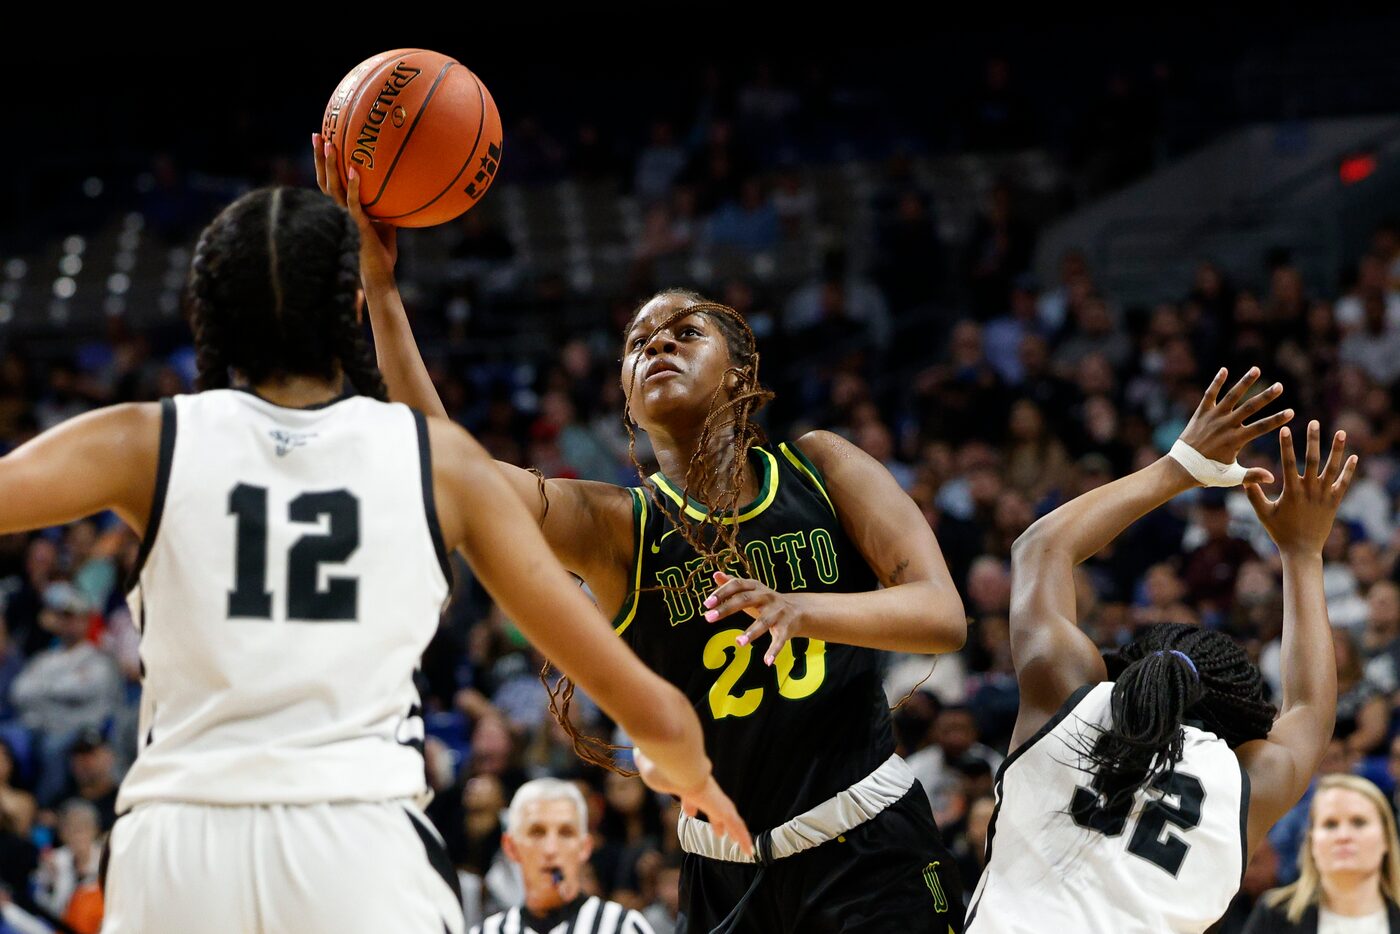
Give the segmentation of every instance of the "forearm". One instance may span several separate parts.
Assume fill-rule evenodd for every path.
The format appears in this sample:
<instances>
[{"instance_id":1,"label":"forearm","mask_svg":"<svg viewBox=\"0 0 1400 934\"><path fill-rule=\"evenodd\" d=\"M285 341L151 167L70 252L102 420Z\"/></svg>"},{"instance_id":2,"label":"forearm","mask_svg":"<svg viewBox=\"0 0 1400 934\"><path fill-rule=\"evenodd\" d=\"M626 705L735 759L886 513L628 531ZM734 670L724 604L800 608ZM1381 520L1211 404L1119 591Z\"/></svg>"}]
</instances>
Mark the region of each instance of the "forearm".
<instances>
[{"instance_id":1,"label":"forearm","mask_svg":"<svg viewBox=\"0 0 1400 934\"><path fill-rule=\"evenodd\" d=\"M394 282L390 279L386 281L369 280L364 283L366 299L374 337L378 364L392 400L404 403L429 415L446 418L447 414L420 354L401 298Z\"/></svg>"},{"instance_id":2,"label":"forearm","mask_svg":"<svg viewBox=\"0 0 1400 934\"><path fill-rule=\"evenodd\" d=\"M519 540L510 543L490 542L487 552L467 555L487 589L537 649L568 675L680 787L690 788L701 783L709 774L698 717L682 693L647 667L612 631L591 601L577 588L548 554L531 546L532 555L519 555L512 561L511 550L522 548ZM498 575L501 563L530 568L525 574ZM540 536L534 529L523 525L518 539ZM519 510L513 503L500 511Z\"/></svg>"},{"instance_id":3,"label":"forearm","mask_svg":"<svg viewBox=\"0 0 1400 934\"><path fill-rule=\"evenodd\" d=\"M1136 521L1197 484L1190 474L1173 459L1164 456L1150 466L1079 496L1034 523L1023 535L1023 540L1034 540L1037 545L1065 554L1073 564L1078 564L1101 550Z\"/></svg>"},{"instance_id":4,"label":"forearm","mask_svg":"<svg viewBox=\"0 0 1400 934\"><path fill-rule=\"evenodd\" d=\"M562 669L567 671L580 689L599 705L679 788L690 789L702 783L710 774L710 763L705 754L702 731L696 713L682 692L643 664L612 632L597 633L592 623L566 632L561 626L558 638L536 642L543 649L552 642L558 644L546 654ZM580 643L580 628L589 632ZM587 610L596 616L596 611L589 602ZM579 615L564 618L582 619Z\"/></svg>"},{"instance_id":5,"label":"forearm","mask_svg":"<svg viewBox=\"0 0 1400 934\"><path fill-rule=\"evenodd\" d=\"M644 696L645 702L634 701L623 709L624 717L616 719L632 740L679 789L694 789L711 775L711 764L704 752L703 736L698 718L693 708L682 692L658 676L654 676L655 687Z\"/></svg>"},{"instance_id":6,"label":"forearm","mask_svg":"<svg viewBox=\"0 0 1400 934\"><path fill-rule=\"evenodd\" d=\"M1307 707L1328 718L1335 719L1337 684L1331 630L1323 588L1323 561L1320 553L1296 554L1282 552L1284 611L1281 654L1282 696L1281 715L1299 707Z\"/></svg>"},{"instance_id":7,"label":"forearm","mask_svg":"<svg viewBox=\"0 0 1400 934\"><path fill-rule=\"evenodd\" d=\"M928 581L916 581L870 592L792 594L798 601L802 617L798 634L830 642L892 651L925 654L943 653L959 650L965 641L967 624L962 602L956 591Z\"/></svg>"}]
</instances>

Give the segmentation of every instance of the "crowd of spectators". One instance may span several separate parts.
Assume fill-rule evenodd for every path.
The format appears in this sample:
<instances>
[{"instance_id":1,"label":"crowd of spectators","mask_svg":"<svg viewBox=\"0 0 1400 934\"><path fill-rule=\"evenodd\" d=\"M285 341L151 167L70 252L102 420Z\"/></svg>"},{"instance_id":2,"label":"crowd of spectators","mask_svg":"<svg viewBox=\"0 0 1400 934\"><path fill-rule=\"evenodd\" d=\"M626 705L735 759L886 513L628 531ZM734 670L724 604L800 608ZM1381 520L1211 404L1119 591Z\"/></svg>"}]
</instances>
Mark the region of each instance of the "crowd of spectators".
<instances>
[{"instance_id":1,"label":"crowd of spectators","mask_svg":"<svg viewBox=\"0 0 1400 934\"><path fill-rule=\"evenodd\" d=\"M1013 184L994 184L962 250L946 256L930 201L895 159L871 200L877 222L871 262L858 262L837 240L791 289L739 274L701 287L745 314L760 339L761 379L777 393L763 420L775 443L816 427L838 432L884 463L931 523L966 605L971 633L963 651L939 658L889 656L886 685L901 750L918 774L970 887L978 875L991 812L991 780L1006 751L1018 701L1008 642L1011 544L1029 524L1061 502L1161 457L1181 430L1215 369L1259 367L1286 386L1285 404L1346 434L1362 465L1326 550L1326 583L1341 684L1336 742L1322 772L1360 772L1395 794L1400 773L1400 458L1400 415L1400 227L1381 225L1345 283L1307 281L1282 249L1268 268L1230 275L1210 261L1153 307L1122 307L1082 253L1065 254L1055 278L1039 281L1029 269L1038 228L1020 212ZM490 300L470 289L443 296L405 283L446 409L499 458L561 475L633 485L650 466L644 436L634 448L622 420L618 367L620 326L651 289L694 282L663 280L660 260L706 242L753 253L812 232L814 197L786 140L804 138L809 100L762 74L705 104L719 110L692 129L657 119L621 181L644 209L628 280L596 304L595 326L555 332L541 357L471 371L431 344L471 343L474 323L460 305ZM80 926L96 876L96 841L112 822L116 784L135 752L140 642L122 593L140 543L111 515L31 535L0 535L0 882L15 901ZM519 899L520 881L499 851L504 807L520 783L545 774L578 781L589 807L592 890L644 912L660 933L676 919L678 860L674 807L634 780L584 766L549 713L540 657L459 567L461 586L422 668L433 817L464 880L472 920ZM1145 624L1173 620L1223 630L1243 642L1278 692L1281 598L1278 560L1241 493L1204 490L1160 509L1078 570L1080 625L1107 651ZM0 451L96 406L190 391L194 367L187 336L131 331L115 318L108 333L41 356L20 342L0 340ZM512 128L507 162L519 184L618 172L618 155L585 126L567 146L525 122ZM1003 60L992 61L962 120L966 146L999 150L1035 143L1035 126ZM1105 105L1093 184L1119 184L1149 164L1153 130ZM515 260L510 237L470 214L455 229L454 257L481 280ZM1294 875L1307 799L1258 855L1244 899ZM149 221L174 242L188 235L197 216L162 186ZM611 727L586 698L577 699L576 725L606 735ZM1277 454L1268 438L1244 455L1249 464L1270 465ZM307 182L293 162L277 172ZM1112 136L1129 146L1113 158Z\"/></svg>"}]
</instances>

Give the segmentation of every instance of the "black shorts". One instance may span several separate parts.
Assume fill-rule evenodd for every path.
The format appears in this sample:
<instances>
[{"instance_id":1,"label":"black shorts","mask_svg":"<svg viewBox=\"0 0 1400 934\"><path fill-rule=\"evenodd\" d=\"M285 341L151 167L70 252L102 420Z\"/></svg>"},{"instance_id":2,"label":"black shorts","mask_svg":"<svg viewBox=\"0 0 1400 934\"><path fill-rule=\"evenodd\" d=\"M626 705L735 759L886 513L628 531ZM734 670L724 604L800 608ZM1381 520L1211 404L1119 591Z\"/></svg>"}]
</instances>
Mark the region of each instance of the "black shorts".
<instances>
[{"instance_id":1,"label":"black shorts","mask_svg":"<svg viewBox=\"0 0 1400 934\"><path fill-rule=\"evenodd\" d=\"M936 826L924 791L917 783L904 797L871 820L835 840L771 863L744 911L734 934L891 934L958 934L963 930L964 904L959 871ZM675 934L708 934L732 912L759 870L756 865L726 862L685 854L680 881L680 916Z\"/></svg>"}]
</instances>

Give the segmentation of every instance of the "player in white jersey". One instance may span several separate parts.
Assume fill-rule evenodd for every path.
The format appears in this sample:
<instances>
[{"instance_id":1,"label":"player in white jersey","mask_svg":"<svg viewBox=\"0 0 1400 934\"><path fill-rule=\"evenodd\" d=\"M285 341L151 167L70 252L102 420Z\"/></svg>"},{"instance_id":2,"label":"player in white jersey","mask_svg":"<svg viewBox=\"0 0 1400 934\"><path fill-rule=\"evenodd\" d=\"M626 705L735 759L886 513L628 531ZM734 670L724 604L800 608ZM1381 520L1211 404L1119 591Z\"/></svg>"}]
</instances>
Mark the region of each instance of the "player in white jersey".
<instances>
[{"instance_id":1,"label":"player in white jersey","mask_svg":"<svg viewBox=\"0 0 1400 934\"><path fill-rule=\"evenodd\" d=\"M703 808L749 845L734 808L710 779L698 720L681 693L640 664L568 577L484 450L459 427L387 402L359 324L357 228L345 210L317 192L268 187L239 198L202 233L194 258L188 290L203 392L162 402L111 407L63 423L0 460L0 533L52 526L111 509L144 536L131 601L142 635L141 750L120 791L106 880L107 933L461 932L464 922L451 865L418 804L426 794L422 721L412 677L450 589L448 550L459 548L503 610L633 736L690 808ZM347 377L361 396L341 395Z\"/></svg>"},{"instance_id":2,"label":"player in white jersey","mask_svg":"<svg viewBox=\"0 0 1400 934\"><path fill-rule=\"evenodd\" d=\"M1050 930L1109 932L1202 932L1225 911L1252 852L1270 826L1301 797L1332 732L1337 694L1330 628L1322 588L1322 547L1356 467L1338 432L1325 469L1319 466L1319 425L1309 424L1305 476L1299 477L1288 428L1280 431L1284 491L1269 501L1258 484L1274 482L1268 471L1235 463L1242 446L1289 421L1291 410L1247 423L1283 391L1279 384L1245 399L1259 372L1253 369L1220 399L1227 372L1220 370L1170 455L1136 473L1086 493L1036 522L1014 545L1011 641L1021 698L1009 755L996 777L996 807L988 837L988 863L969 906L969 934L1018 934ZM1197 484L1229 485L1241 483L1281 554L1284 582L1283 699L1278 711L1265 699L1261 675L1239 646L1223 633L1182 625L1151 625L1107 661L1076 624L1074 566L1103 548L1137 519Z\"/></svg>"}]
</instances>

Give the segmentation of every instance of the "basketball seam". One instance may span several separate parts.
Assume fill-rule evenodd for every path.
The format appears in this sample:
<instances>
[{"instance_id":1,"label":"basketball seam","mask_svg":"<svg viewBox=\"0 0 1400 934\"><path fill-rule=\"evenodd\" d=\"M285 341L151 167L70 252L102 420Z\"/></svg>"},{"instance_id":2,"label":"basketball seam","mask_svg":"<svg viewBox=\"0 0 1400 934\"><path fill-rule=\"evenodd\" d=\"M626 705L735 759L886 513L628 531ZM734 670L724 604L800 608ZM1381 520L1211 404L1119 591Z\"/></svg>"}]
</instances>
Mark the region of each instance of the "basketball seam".
<instances>
[{"instance_id":1,"label":"basketball seam","mask_svg":"<svg viewBox=\"0 0 1400 934\"><path fill-rule=\"evenodd\" d=\"M403 214L380 218L384 220L391 220L409 216L420 212L433 205L455 187L462 175L475 159L475 154L478 150L483 135L486 113L484 87L477 76L468 69L469 73L477 85L479 100L479 123L477 133L472 147L458 172L450 182L435 196L425 203Z\"/></svg>"},{"instance_id":2,"label":"basketball seam","mask_svg":"<svg viewBox=\"0 0 1400 934\"><path fill-rule=\"evenodd\" d=\"M421 120L434 94L450 69L459 63L450 60L442 68L418 109L418 112L399 146L393 160L385 173L379 192L372 201L363 205L366 210L373 207L381 199L388 188L391 177L400 158L408 146L414 131ZM385 217L376 217L377 221L390 219ZM395 215L395 217L401 217L406 215Z\"/></svg>"},{"instance_id":3,"label":"basketball seam","mask_svg":"<svg viewBox=\"0 0 1400 934\"><path fill-rule=\"evenodd\" d=\"M353 95L353 100L347 100L344 112L347 121L344 126L348 128L349 124L348 118L355 113L364 94L371 86L378 87L378 82L373 83L363 80L366 76L379 70L378 66L368 70L362 78ZM337 142L342 171L341 175L342 179L348 179L350 156L354 147L345 147L345 140L353 132L347 129L342 132L341 138ZM394 57L385 53L385 61L391 61ZM380 191L375 200L382 196L384 186L381 184Z\"/></svg>"}]
</instances>

